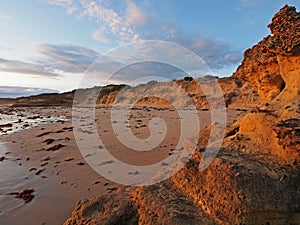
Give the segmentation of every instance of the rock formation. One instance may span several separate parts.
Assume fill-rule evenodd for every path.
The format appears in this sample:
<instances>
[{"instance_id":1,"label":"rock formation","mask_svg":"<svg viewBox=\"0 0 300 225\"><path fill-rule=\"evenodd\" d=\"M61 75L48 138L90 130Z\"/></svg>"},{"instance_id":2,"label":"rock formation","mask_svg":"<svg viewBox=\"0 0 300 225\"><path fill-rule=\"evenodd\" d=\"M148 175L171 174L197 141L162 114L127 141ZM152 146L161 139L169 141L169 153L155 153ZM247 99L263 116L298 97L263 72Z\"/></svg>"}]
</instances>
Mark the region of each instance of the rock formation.
<instances>
[{"instance_id":1,"label":"rock formation","mask_svg":"<svg viewBox=\"0 0 300 225\"><path fill-rule=\"evenodd\" d=\"M300 40L300 13L296 11L295 7L290 7L286 5L272 18L272 23L268 25L272 34L266 37L260 42L244 53L244 60L233 76L249 82L255 87L256 87L259 94L262 98L268 101L276 98L285 87L291 92L294 92L299 86L299 71Z\"/></svg>"},{"instance_id":2,"label":"rock formation","mask_svg":"<svg viewBox=\"0 0 300 225\"><path fill-rule=\"evenodd\" d=\"M247 107L254 107L260 102L260 98L257 94L255 89L250 85L234 77L218 78L220 79L206 77L189 80L181 79L168 82L160 82L152 81L146 84L141 84L135 87L132 87L124 85L108 85L104 87L97 87L84 89L80 89L60 94L43 94L35 96L18 98L12 101L14 107L26 107L61 106L73 106L75 91L77 96L77 103L89 105L94 105L96 102L96 106L101 107L111 106L112 104L127 105L132 101L136 100L136 105L143 106L151 105L161 107L168 107L170 103L164 100L172 93L171 95L174 100L172 103L182 107L193 106L200 109L209 108L209 105L205 94L200 88L199 83L204 86L210 86L209 79L216 79L224 94L224 100L227 107L235 108L239 107L242 103L247 103ZM174 87L181 90L182 88L187 94L189 98L184 98L177 93ZM145 95L149 95L149 97L142 98L140 97ZM165 90L172 90L175 92L166 92ZM91 96L97 96L95 101Z\"/></svg>"},{"instance_id":3,"label":"rock formation","mask_svg":"<svg viewBox=\"0 0 300 225\"><path fill-rule=\"evenodd\" d=\"M70 218L64 225L79 224L300 224L300 175L299 171L300 155L300 82L300 15L294 7L284 6L274 17L269 27L272 33L252 48L247 50L244 55L244 60L232 77L220 80L222 89L226 91L226 85L231 82L236 85L232 94L227 88L225 96L228 105L249 108L249 101L241 101L243 95L241 87L248 91L247 95L253 92L249 83L256 89L262 100L258 107L228 126L226 136L222 148L217 157L210 166L203 172L198 172L198 166L201 159L210 127L200 131L201 141L192 158L181 171L167 181L152 186L129 188L121 188L115 192L92 200L83 200L78 203ZM190 92L193 88L193 81L185 79L179 82ZM194 99L199 98L199 93L194 93ZM238 79L242 80L246 83L241 83Z\"/></svg>"},{"instance_id":4,"label":"rock formation","mask_svg":"<svg viewBox=\"0 0 300 225\"><path fill-rule=\"evenodd\" d=\"M227 126L225 137L221 150L211 165L204 171L200 172L198 168L205 150L211 126L199 131L200 140L194 154L187 164L176 174L168 180L151 186L137 187L122 187L112 190L110 194L100 196L90 200L80 200L72 213L71 218L66 221L64 225L87 224L111 225L116 224L170 224L174 225L193 224L300 224L300 216L300 91L300 15L294 7L284 6L274 17L269 27L272 34L245 52L243 61L232 77L219 79L219 83L223 91L227 107L248 109L248 113ZM102 92L97 102L100 105L109 105L116 100L121 102L127 100L116 98L117 94L124 88L127 94L134 96L147 90L152 83L131 88L107 87L108 92ZM208 107L202 92L196 88L194 79L186 78L175 82L185 89L199 109ZM154 87L163 96L161 91L166 83L161 83ZM156 99L149 99L139 102L145 104ZM158 102L159 106L166 102Z\"/></svg>"}]
</instances>

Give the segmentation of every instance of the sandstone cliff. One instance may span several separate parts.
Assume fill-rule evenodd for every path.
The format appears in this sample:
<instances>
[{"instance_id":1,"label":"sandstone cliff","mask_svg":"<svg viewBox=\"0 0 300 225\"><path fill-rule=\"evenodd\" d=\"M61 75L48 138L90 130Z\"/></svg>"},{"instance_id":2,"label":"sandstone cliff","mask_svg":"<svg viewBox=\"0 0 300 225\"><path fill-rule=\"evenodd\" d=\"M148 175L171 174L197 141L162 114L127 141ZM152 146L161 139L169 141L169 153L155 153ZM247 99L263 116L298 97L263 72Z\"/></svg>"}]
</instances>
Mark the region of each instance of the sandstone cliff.
<instances>
[{"instance_id":1,"label":"sandstone cliff","mask_svg":"<svg viewBox=\"0 0 300 225\"><path fill-rule=\"evenodd\" d=\"M267 101L274 99L286 88L289 92L293 92L293 95L297 95L297 89L299 86L299 69L300 41L300 13L297 13L295 7L290 7L286 5L279 12L275 14L271 24L268 25L272 34L266 37L256 45L244 53L244 59L242 63L234 74L233 76L249 82L256 88L260 96Z\"/></svg>"},{"instance_id":2,"label":"sandstone cliff","mask_svg":"<svg viewBox=\"0 0 300 225\"><path fill-rule=\"evenodd\" d=\"M67 92L59 94L42 94L34 96L26 97L21 97L14 100L13 105L15 107L36 107L59 106L72 106L74 98L75 92L76 92L81 96L78 100L81 102L89 102L89 96L97 94L98 96L97 100L97 104L102 105L109 105L113 103L117 94L125 85L108 85L104 87L98 87L83 89L74 90L70 92Z\"/></svg>"},{"instance_id":3,"label":"sandstone cliff","mask_svg":"<svg viewBox=\"0 0 300 225\"><path fill-rule=\"evenodd\" d=\"M108 195L101 196L91 200L83 200L78 203L66 225L77 224L300 224L300 172L299 168L300 160L300 68L300 15L294 7L284 6L274 17L269 27L272 34L245 52L244 60L235 73L233 78L227 78L225 83L232 82L237 86L235 91L240 91L242 86L247 90L252 90L246 85L251 84L262 98L263 102L258 102L257 107L233 123L228 125L225 139L221 150L211 166L203 172L198 172L198 167L210 130L210 126L200 132L201 140L192 158L181 171L165 182L151 186L130 188L121 188ZM248 102L239 100L238 106L248 108ZM238 99L230 98L229 105L238 100L242 93L237 93ZM244 80L243 86L236 78ZM193 85L189 84L188 89ZM185 81L181 81L184 86Z\"/></svg>"},{"instance_id":4,"label":"sandstone cliff","mask_svg":"<svg viewBox=\"0 0 300 225\"><path fill-rule=\"evenodd\" d=\"M169 107L171 103L164 100L172 93L173 104L182 107L194 106L199 109L208 109L209 107L208 100L199 85L200 82L202 86L209 87L211 79L215 79L222 90L226 107L233 108L248 107L255 107L260 103L261 99L256 90L248 83L244 82L237 78L232 77L222 78L215 78L208 76L207 77L187 80L187 78L168 82L160 82L152 81L145 84L141 84L135 87L131 87L126 85L109 85L102 87L97 87L84 89L80 89L60 94L44 94L28 97L23 97L15 99L11 99L11 103L15 107L32 107L63 106L72 106L75 93L81 97L77 97L77 103L84 104L91 104L92 96L97 96L96 102L96 106L102 107L115 105L127 105L136 100L136 105L143 106L147 106L150 104L159 107ZM184 97L179 94L175 87L180 90L184 90L188 97ZM142 98L140 96L148 96Z\"/></svg>"}]
</instances>

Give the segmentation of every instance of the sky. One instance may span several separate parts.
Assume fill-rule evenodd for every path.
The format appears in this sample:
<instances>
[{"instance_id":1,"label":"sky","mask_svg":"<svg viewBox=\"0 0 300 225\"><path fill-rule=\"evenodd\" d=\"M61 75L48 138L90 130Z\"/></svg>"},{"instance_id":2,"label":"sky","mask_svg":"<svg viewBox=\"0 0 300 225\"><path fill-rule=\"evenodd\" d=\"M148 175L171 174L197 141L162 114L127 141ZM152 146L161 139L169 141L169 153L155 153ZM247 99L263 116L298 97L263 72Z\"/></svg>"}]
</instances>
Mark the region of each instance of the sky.
<instances>
[{"instance_id":1,"label":"sky","mask_svg":"<svg viewBox=\"0 0 300 225\"><path fill-rule=\"evenodd\" d=\"M132 43L139 43L149 40L167 41L184 47L198 54L207 65L213 75L221 76L230 76L241 62L244 51L269 34L267 26L276 12L286 4L295 6L299 12L300 0L281 1L267 0L234 0L230 1L218 0L159 0L47 0L1 0L0 5L0 92L17 92L21 90L32 94L35 90L39 92L54 90L61 92L72 90L78 87L87 70L93 62L101 56L107 66L112 60L119 63L123 60L116 55L114 59L104 56L113 49L122 47ZM164 73L164 69L153 69L157 73ZM150 69L148 63L145 68ZM156 64L155 68L159 68Z\"/></svg>"}]
</instances>

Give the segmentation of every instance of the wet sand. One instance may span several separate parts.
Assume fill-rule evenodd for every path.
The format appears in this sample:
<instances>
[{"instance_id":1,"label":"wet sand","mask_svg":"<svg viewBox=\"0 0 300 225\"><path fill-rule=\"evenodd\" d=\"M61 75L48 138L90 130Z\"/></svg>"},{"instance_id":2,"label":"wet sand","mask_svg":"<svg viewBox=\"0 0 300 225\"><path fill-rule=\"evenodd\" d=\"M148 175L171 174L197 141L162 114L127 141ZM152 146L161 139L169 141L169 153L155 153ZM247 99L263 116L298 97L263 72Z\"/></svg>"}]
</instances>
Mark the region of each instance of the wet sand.
<instances>
[{"instance_id":1,"label":"wet sand","mask_svg":"<svg viewBox=\"0 0 300 225\"><path fill-rule=\"evenodd\" d=\"M5 158L0 163L0 225L20 224L24 225L41 224L54 225L61 224L69 217L77 201L81 199L89 198L112 191L118 185L104 178L94 171L86 162L78 149L74 136L70 108L40 109L25 109L32 114L39 113L42 115L64 115L67 121L63 120L48 124L41 124L37 127L30 128L9 134L1 134L0 139L0 156ZM151 153L143 152L136 156L131 152L125 151L124 146L117 143L113 134L113 130L109 128L110 119L108 115L109 113L107 109L103 108L97 111L96 122L100 130L105 132L99 132L103 139L105 144L110 146L111 150L119 159L133 164L137 162L147 164L161 160L172 151L173 139L177 135L176 122L178 119L172 110L163 110L151 109L153 110L138 109L133 112L132 120L131 124L133 133L140 138L145 138L150 134L147 126L150 118L159 115L166 118L167 123L172 125L171 134L165 140L165 144L159 146L156 150ZM34 199L26 205L22 199L18 199L8 193L19 192L29 188L33 188ZM206 111L201 111L199 116L202 129L210 124L210 113ZM228 121L233 121L237 116L244 112L232 110L228 112ZM90 128L87 126L83 131L87 132Z\"/></svg>"},{"instance_id":2,"label":"wet sand","mask_svg":"<svg viewBox=\"0 0 300 225\"><path fill-rule=\"evenodd\" d=\"M107 192L109 188L116 186L100 176L86 164L80 152L77 148L73 135L71 121L49 124L44 124L37 127L9 134L0 136L0 156L6 157L0 164L0 224L6 225L15 224L31 225L32 224L61 224L67 219L78 200L95 196ZM24 204L23 200L7 194L14 192L18 192L33 187L35 196L31 202ZM61 109L51 113L65 114L65 109ZM60 146L65 146L55 150L50 150L54 146ZM39 136L48 132L54 132L43 136ZM54 140L50 145L49 139ZM70 109L66 114L70 116Z\"/></svg>"}]
</instances>

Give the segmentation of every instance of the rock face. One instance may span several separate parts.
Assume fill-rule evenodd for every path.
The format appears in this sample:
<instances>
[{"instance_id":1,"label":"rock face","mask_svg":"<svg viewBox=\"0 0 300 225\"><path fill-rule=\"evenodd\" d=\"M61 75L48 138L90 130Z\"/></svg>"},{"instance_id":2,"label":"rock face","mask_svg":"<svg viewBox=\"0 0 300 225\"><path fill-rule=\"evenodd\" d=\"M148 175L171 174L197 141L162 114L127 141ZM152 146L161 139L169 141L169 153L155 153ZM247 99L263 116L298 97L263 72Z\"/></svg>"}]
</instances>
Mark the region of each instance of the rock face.
<instances>
[{"instance_id":1,"label":"rock face","mask_svg":"<svg viewBox=\"0 0 300 225\"><path fill-rule=\"evenodd\" d=\"M206 109L211 108L207 99L207 93L204 93L203 89L214 89L216 82L224 94L224 100L227 107L234 108L239 106L241 102L246 103L250 106L257 105L261 98L256 94L256 90L248 84L234 77L220 78L216 78L211 76L207 76L195 79L189 77L169 82L157 83L159 82L152 81L146 84L139 85L135 87L126 87L120 92L116 98L116 104L127 105L131 102L137 102L137 105L143 106L154 105L160 107L170 107L170 102L174 105L180 107L187 107L194 106L200 109ZM140 96L148 96L150 97L143 98ZM183 89L185 94L181 94ZM169 103L165 100L169 100Z\"/></svg>"},{"instance_id":2,"label":"rock face","mask_svg":"<svg viewBox=\"0 0 300 225\"><path fill-rule=\"evenodd\" d=\"M290 86L287 88L293 88L293 86L298 84L297 88L299 87L299 83L294 83L296 79L298 82L297 73L299 77L299 65L300 43L300 13L296 12L295 7L290 7L286 5L279 12L275 14L271 24L268 25L271 31L272 35L269 35L256 45L244 53L244 60L233 76L249 82L255 87L262 98L266 100L271 100L277 97L282 90L287 86ZM290 74L287 68L290 68L290 71L297 71L295 75Z\"/></svg>"},{"instance_id":3,"label":"rock face","mask_svg":"<svg viewBox=\"0 0 300 225\"><path fill-rule=\"evenodd\" d=\"M251 49L245 51L245 59L232 78L227 78L225 84L231 83L237 86L238 90L248 90L246 97L241 93L225 95L229 106L233 107L234 103L241 108L247 108L249 102L243 100L254 90L249 87L249 83L254 87L265 102L241 117L227 127L225 138L221 149L212 164L203 173L198 170L210 133L211 125L199 132L200 140L196 150L190 161L175 175L166 181L152 186L128 188L123 187L108 195L104 195L92 200L83 200L78 203L66 225L79 224L197 224L300 224L300 145L300 103L299 36L300 22L299 15L294 7L285 6L274 17L270 26L272 35L267 37ZM184 79L181 84L187 89L192 89L192 80ZM244 83L239 83L238 79L242 79ZM200 98L196 92L194 98ZM226 85L221 88L226 91Z\"/></svg>"},{"instance_id":4,"label":"rock face","mask_svg":"<svg viewBox=\"0 0 300 225\"><path fill-rule=\"evenodd\" d=\"M252 105L257 105L261 98L256 94L256 90L247 83L245 83L238 79L231 77L219 79L208 76L207 77L194 79L192 78L188 78L167 82L160 82L153 81L133 87L122 85L108 85L104 87L98 87L76 90L76 95L80 96L75 99L82 104L95 104L100 107L105 106L110 106L114 104L127 105L136 100L137 104L135 105L146 106L150 104L160 107L167 107L171 104L165 100L163 100L171 96L174 101L172 103L178 106L184 107L193 105L199 108L210 108L205 94L200 87L199 83L205 87L209 87L212 79L216 79L224 94L224 99L227 107L237 107L242 102L247 102L249 106ZM14 100L14 107L49 106L72 106L75 94L75 90L73 91L60 94L43 94L35 96L18 98L19 99ZM184 90L188 96L188 98L182 96L177 90ZM89 97L97 95L96 102L90 102L95 99ZM141 98L141 96L148 96L150 97Z\"/></svg>"},{"instance_id":5,"label":"rock face","mask_svg":"<svg viewBox=\"0 0 300 225\"><path fill-rule=\"evenodd\" d=\"M68 220L65 224L73 225L78 224L86 225L91 224L116 225L121 224L127 225L132 224L136 224L138 220L137 213L136 209L133 207L133 203L130 200L126 194L122 196L117 193L110 194L107 198L96 198L93 200L83 200L78 203L72 215L72 219Z\"/></svg>"},{"instance_id":6,"label":"rock face","mask_svg":"<svg viewBox=\"0 0 300 225\"><path fill-rule=\"evenodd\" d=\"M89 96L93 96L93 95L97 94L98 96L96 103L99 105L109 105L113 103L117 94L125 85L108 85L104 87L98 87L83 89L74 90L70 92L67 92L59 94L42 94L34 96L27 97L23 97L15 99L13 106L16 107L34 107L39 106L37 107L46 106L72 106L74 98L75 90L79 96L78 101L85 103L89 103Z\"/></svg>"},{"instance_id":7,"label":"rock face","mask_svg":"<svg viewBox=\"0 0 300 225\"><path fill-rule=\"evenodd\" d=\"M15 103L15 100L10 98L0 98L0 105L3 106L9 106Z\"/></svg>"}]
</instances>

